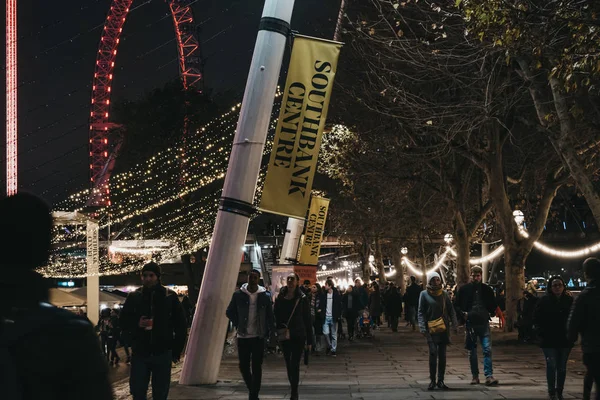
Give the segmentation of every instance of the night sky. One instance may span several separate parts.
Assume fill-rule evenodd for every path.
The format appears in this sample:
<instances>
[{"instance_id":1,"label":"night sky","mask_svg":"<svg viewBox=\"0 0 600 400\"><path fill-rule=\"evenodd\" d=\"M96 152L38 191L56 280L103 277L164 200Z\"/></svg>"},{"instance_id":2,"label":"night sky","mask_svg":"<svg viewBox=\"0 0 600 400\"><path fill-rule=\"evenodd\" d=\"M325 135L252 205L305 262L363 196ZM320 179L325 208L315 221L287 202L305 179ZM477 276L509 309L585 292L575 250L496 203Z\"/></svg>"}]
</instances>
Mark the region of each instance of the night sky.
<instances>
[{"instance_id":1,"label":"night sky","mask_svg":"<svg viewBox=\"0 0 600 400\"><path fill-rule=\"evenodd\" d=\"M107 0L65 0L58 2L43 0L19 0L18 64L19 82L19 189L42 195L49 203L55 203L69 194L86 187L88 180L88 121L94 65L102 27L111 2ZM122 34L117 58L111 103L126 99L134 100L178 76L177 52L171 18L167 4L162 0L135 0ZM205 86L217 92L232 91L242 96L264 1L256 0L199 0L193 4L196 21L202 26L202 50L205 60ZM304 34L329 38L333 36L339 0L296 0L292 28ZM5 141L2 140L1 182L3 192L5 187Z\"/></svg>"}]
</instances>

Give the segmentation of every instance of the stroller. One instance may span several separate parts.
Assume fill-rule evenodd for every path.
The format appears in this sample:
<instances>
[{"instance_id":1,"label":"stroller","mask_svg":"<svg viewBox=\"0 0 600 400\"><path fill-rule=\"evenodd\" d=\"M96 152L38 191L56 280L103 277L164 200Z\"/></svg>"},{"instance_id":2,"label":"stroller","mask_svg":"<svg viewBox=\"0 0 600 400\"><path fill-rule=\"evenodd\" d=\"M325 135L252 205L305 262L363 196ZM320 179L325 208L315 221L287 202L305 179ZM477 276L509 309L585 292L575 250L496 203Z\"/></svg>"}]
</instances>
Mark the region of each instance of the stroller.
<instances>
[{"instance_id":1,"label":"stroller","mask_svg":"<svg viewBox=\"0 0 600 400\"><path fill-rule=\"evenodd\" d=\"M363 310L361 317L360 315L356 321L357 325L356 330L358 338L373 338L372 329L375 324L375 322L367 309Z\"/></svg>"}]
</instances>

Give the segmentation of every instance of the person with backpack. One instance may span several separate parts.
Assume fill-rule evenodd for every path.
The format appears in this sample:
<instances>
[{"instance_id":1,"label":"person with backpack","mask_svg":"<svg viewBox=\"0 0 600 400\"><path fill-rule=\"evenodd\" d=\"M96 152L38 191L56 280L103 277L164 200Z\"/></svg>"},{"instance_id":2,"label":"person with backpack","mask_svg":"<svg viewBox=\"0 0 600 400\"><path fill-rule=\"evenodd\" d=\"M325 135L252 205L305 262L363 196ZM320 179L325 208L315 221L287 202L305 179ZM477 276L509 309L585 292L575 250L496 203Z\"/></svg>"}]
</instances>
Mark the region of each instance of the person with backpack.
<instances>
[{"instance_id":1,"label":"person with backpack","mask_svg":"<svg viewBox=\"0 0 600 400\"><path fill-rule=\"evenodd\" d=\"M48 303L50 282L33 270L48 263L53 222L49 207L39 197L21 192L0 201L0 292L0 397L4 400L109 400L114 398L108 376L108 369L100 348L92 322L69 311L57 308Z\"/></svg>"},{"instance_id":2,"label":"person with backpack","mask_svg":"<svg viewBox=\"0 0 600 400\"><path fill-rule=\"evenodd\" d=\"M132 343L132 356L130 376L130 389L134 400L146 400L150 374L152 381L152 399L157 400L167 400L171 379L171 368L173 362L178 362L182 353L187 333L187 322L183 309L176 293L161 285L160 279L161 273L160 265L150 261L142 268L142 287L129 294L122 309L120 319L121 329L129 332Z\"/></svg>"}]
</instances>

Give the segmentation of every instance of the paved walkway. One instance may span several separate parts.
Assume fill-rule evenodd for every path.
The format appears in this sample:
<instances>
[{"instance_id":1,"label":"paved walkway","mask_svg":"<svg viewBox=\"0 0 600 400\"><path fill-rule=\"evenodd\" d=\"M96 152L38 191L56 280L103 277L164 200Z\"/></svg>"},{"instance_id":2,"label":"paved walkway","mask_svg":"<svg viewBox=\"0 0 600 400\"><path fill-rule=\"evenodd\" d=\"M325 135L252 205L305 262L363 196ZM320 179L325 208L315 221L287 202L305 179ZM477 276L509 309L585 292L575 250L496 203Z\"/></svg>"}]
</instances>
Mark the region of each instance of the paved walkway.
<instances>
[{"instance_id":1,"label":"paved walkway","mask_svg":"<svg viewBox=\"0 0 600 400\"><path fill-rule=\"evenodd\" d=\"M449 347L446 383L452 389L448 391L427 391L428 380L428 358L426 342L421 335L402 327L398 333L392 333L387 327L375 332L374 339L362 339L354 342L342 341L338 347L338 354L336 358L322 356L311 358L309 367L302 366L300 392L300 400L333 400L462 399L547 399L544 359L538 346L517 344L515 335L498 332L493 332L493 350L494 374L500 381L500 386L489 388L483 385L470 386L471 377L466 352L463 348L462 336L453 338L454 344ZM174 369L172 386L169 399L176 400L200 399L207 400L246 400L248 395L238 370L236 354L225 354L219 374L219 382L215 385L196 387L180 386L178 382L180 367ZM274 399L289 399L290 393L282 355L269 355L265 360L263 371L263 384L260 396L261 400ZM565 399L581 399L583 372L580 349L576 348L571 354L565 392ZM118 400L127 399L127 385L125 381L115 384Z\"/></svg>"}]
</instances>

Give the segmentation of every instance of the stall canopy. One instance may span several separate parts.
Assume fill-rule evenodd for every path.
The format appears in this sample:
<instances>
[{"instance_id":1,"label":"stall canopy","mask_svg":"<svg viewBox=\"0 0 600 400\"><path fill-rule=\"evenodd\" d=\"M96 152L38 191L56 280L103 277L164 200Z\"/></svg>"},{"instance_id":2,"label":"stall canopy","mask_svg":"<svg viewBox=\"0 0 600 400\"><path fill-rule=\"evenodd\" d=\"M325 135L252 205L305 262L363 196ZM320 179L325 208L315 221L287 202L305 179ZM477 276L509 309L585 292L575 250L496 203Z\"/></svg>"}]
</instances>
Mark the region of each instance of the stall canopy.
<instances>
[{"instance_id":1,"label":"stall canopy","mask_svg":"<svg viewBox=\"0 0 600 400\"><path fill-rule=\"evenodd\" d=\"M83 288L69 289L64 290L55 288L50 289L50 297L49 302L58 307L64 307L83 306L87 305L87 298L86 287L81 287ZM123 297L106 292L100 290L99 297L100 304L106 304L106 306L111 307L115 305L123 303L125 299Z\"/></svg>"},{"instance_id":2,"label":"stall canopy","mask_svg":"<svg viewBox=\"0 0 600 400\"><path fill-rule=\"evenodd\" d=\"M49 290L49 302L54 305L58 307L62 307L83 306L86 304L86 299L69 292L61 290L62 289L53 288Z\"/></svg>"}]
</instances>

